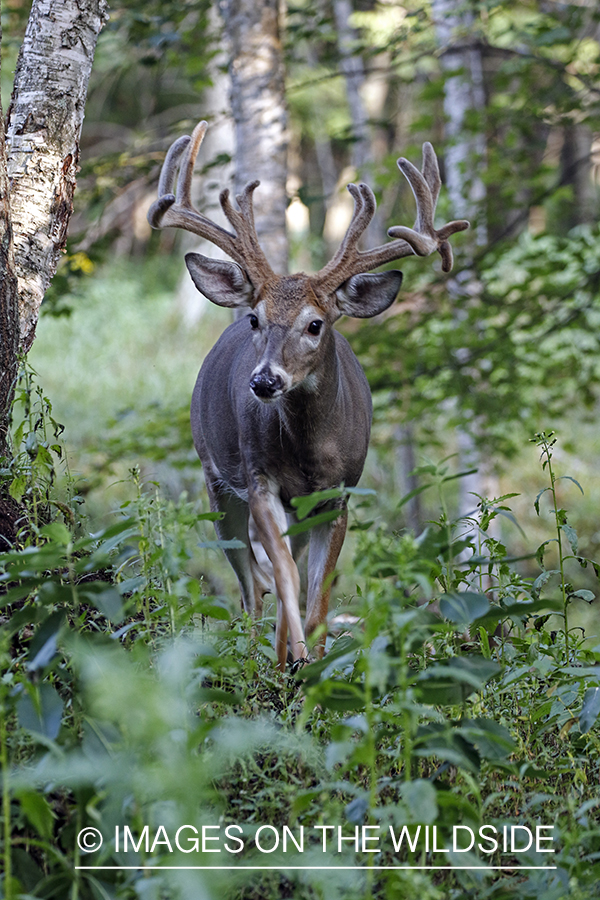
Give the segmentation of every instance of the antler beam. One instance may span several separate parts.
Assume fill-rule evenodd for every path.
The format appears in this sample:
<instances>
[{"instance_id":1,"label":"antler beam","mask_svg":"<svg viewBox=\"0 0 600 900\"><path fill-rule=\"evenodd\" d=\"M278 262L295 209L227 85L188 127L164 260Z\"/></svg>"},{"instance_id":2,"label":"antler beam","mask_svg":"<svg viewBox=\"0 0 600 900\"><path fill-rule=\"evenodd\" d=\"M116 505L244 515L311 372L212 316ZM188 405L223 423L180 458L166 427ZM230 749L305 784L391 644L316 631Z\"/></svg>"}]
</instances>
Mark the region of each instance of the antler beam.
<instances>
[{"instance_id":1,"label":"antler beam","mask_svg":"<svg viewBox=\"0 0 600 900\"><path fill-rule=\"evenodd\" d=\"M206 121L201 121L190 136L183 136L173 143L166 155L159 181L158 198L148 211L148 221L153 228L176 227L181 228L209 241L222 250L243 268L256 286L273 273L259 243L254 220L252 196L260 181L255 181L246 185L242 194L235 197L240 208L236 211L230 201L228 189L223 190L220 195L220 205L236 233L230 232L208 219L194 208L191 199L191 185L195 163L208 126ZM176 192L172 189L178 172Z\"/></svg>"},{"instance_id":2,"label":"antler beam","mask_svg":"<svg viewBox=\"0 0 600 900\"><path fill-rule=\"evenodd\" d=\"M427 141L423 146L423 163L421 172L405 158L397 159L397 164L409 183L417 203L417 216L414 228L395 226L388 230L388 234L397 240L367 251L359 251L358 242L374 215L376 204L373 193L366 183L347 185L355 201L353 217L340 247L331 261L314 277L325 290L333 290L353 275L372 270L383 264L412 255L426 256L437 250L442 258L442 270L449 273L453 263L452 251L448 240L451 235L470 227L466 220L453 221L436 230L434 226L434 217L441 181L436 154L431 144Z\"/></svg>"}]
</instances>

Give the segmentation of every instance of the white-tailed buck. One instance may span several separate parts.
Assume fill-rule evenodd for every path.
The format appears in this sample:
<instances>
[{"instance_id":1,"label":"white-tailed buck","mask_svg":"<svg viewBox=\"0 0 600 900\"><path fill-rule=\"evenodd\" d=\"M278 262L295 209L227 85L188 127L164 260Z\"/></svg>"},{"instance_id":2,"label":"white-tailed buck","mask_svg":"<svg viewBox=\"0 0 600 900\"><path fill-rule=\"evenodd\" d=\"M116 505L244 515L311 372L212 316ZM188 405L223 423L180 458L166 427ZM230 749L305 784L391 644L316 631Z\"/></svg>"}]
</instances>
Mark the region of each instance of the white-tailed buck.
<instances>
[{"instance_id":1,"label":"white-tailed buck","mask_svg":"<svg viewBox=\"0 0 600 900\"><path fill-rule=\"evenodd\" d=\"M242 541L244 548L224 550L239 580L244 610L254 616L261 610L263 594L273 591L277 598L276 652L281 670L286 666L288 629L294 661L309 656L305 639L318 629L315 653L323 654L330 583L346 531L345 500L337 499L322 503L313 512L339 508L339 517L311 528L304 540L282 535L295 519L292 498L343 485L356 486L362 472L370 435L372 403L366 378L347 341L332 327L339 316L372 317L388 309L398 294L403 274L396 270L367 275L382 264L408 256L440 252L444 272L452 268L449 236L468 227L467 221L455 221L435 230L433 219L441 182L436 156L430 143L424 144L422 174L406 159L397 160L414 193L418 209L414 229L401 226L390 228L391 243L363 252L357 246L375 211L375 198L367 184L347 185L355 204L352 221L334 258L316 274L275 275L261 249L255 229L252 198L259 181L248 183L234 208L225 189L219 200L233 231L218 226L193 208L190 194L193 169L207 126L201 121L190 136L181 137L170 147L161 173L158 198L147 215L153 228L180 227L213 243L229 256L233 262L210 259L196 253L186 254L186 264L197 289L218 306L249 309L247 315L230 324L204 361L192 396L191 419L194 442L202 462L212 509L225 514L215 525L220 539ZM299 577L295 559L309 540L307 601L304 631L299 608ZM249 515L273 568L274 580L258 564L248 536ZM172 189L179 170L176 193Z\"/></svg>"}]
</instances>

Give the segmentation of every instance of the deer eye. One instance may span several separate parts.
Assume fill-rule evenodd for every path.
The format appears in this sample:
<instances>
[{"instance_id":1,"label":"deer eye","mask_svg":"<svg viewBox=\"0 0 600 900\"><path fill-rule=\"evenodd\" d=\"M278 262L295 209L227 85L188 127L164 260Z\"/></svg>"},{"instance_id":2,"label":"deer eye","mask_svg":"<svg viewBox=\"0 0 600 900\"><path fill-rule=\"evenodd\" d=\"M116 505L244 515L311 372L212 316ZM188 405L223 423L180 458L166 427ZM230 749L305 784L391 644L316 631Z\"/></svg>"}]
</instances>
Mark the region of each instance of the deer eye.
<instances>
[{"instance_id":1,"label":"deer eye","mask_svg":"<svg viewBox=\"0 0 600 900\"><path fill-rule=\"evenodd\" d=\"M257 316L255 315L250 315L249 319L251 328L254 330L258 329L259 325L259 321Z\"/></svg>"},{"instance_id":2,"label":"deer eye","mask_svg":"<svg viewBox=\"0 0 600 900\"><path fill-rule=\"evenodd\" d=\"M312 335L319 335L323 324L322 320L313 320L308 326L307 331Z\"/></svg>"}]
</instances>

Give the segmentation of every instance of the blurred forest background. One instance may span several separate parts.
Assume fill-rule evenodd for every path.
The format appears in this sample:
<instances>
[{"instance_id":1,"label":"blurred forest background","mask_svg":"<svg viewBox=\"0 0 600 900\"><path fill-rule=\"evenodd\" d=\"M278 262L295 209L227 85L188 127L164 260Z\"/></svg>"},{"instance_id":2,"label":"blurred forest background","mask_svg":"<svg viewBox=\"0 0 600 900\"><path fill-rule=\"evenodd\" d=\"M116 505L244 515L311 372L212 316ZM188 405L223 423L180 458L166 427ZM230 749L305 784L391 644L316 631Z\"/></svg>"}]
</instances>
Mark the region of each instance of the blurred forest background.
<instances>
[{"instance_id":1,"label":"blurred forest background","mask_svg":"<svg viewBox=\"0 0 600 900\"><path fill-rule=\"evenodd\" d=\"M538 430L556 430L561 469L578 479L585 491L571 517L592 558L600 545L597 409L600 375L600 245L598 224L600 147L600 13L594 0L519 2L310 0L281 4L279 21L285 56L288 154L287 220L291 270L320 268L337 248L352 211L346 184L358 178L371 184L380 207L367 239L370 247L382 242L391 224L412 224L415 204L394 162L402 154L417 163L423 140L432 140L441 161L443 182L439 218L470 218L472 229L454 241L456 262L451 276L442 276L438 262L411 259L403 264L405 279L399 302L380 319L340 324L363 363L374 394L375 418L371 456L362 484L378 490L377 515L388 529L410 527L418 534L430 515L430 493L416 470L451 455L450 471L479 471L456 481L453 514L466 514L477 506L473 492L491 497L518 491L512 507L532 546L538 526L532 505L540 482L536 452L528 441ZM223 29L235 3L201 0L114 0L94 61L81 144L81 166L67 251L45 300L30 361L65 433L69 478L92 523L101 524L132 493L128 470L138 464L143 483L157 481L168 497L198 497L203 481L187 425L189 397L203 357L229 319L194 292L182 262L192 237L171 231L152 233L146 221L166 147L203 117L211 127L197 167L197 207L215 216L219 191L235 179L229 64L232 51ZM14 65L29 11L27 0L3 2L2 95L7 109ZM206 561L215 587L229 577L224 559ZM519 529L506 520L506 537L516 556L522 548Z\"/></svg>"}]
</instances>

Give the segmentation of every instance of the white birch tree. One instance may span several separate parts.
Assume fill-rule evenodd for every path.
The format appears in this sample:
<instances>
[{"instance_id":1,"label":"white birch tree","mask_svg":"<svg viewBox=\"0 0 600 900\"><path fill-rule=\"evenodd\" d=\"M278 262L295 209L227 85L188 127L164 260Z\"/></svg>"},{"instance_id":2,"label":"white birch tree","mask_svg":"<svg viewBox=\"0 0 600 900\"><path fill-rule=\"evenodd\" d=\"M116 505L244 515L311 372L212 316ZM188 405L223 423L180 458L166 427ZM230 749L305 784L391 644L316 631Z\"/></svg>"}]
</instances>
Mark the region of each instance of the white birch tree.
<instances>
[{"instance_id":1,"label":"white birch tree","mask_svg":"<svg viewBox=\"0 0 600 900\"><path fill-rule=\"evenodd\" d=\"M19 55L6 125L0 109L0 396L0 457L10 457L10 413L18 370L18 352L27 353L34 339L41 304L65 245L67 229L72 210L79 156L79 141L89 78L98 35L107 17L106 0L33 0L25 37ZM0 491L0 536L10 543L14 536L15 519L20 514L10 496Z\"/></svg>"},{"instance_id":2,"label":"white birch tree","mask_svg":"<svg viewBox=\"0 0 600 900\"><path fill-rule=\"evenodd\" d=\"M474 17L469 5L460 0L433 0L432 6L442 69L446 75L444 94L445 130L448 143L445 154L446 185L453 209L458 211L472 222L472 251L487 244L487 231L483 206L485 187L479 173L485 164L485 135L480 131L475 133L467 127L467 119L470 111L481 112L485 106L482 55L474 34ZM478 469L472 474L462 477L459 482L459 517L463 517L473 512L478 503L473 494L485 495L487 489L484 466L471 435L464 428L459 428L456 435L461 470ZM475 277L468 265L449 282L449 288L456 298L467 299L477 288Z\"/></svg>"},{"instance_id":3,"label":"white birch tree","mask_svg":"<svg viewBox=\"0 0 600 900\"><path fill-rule=\"evenodd\" d=\"M68 223L72 213L79 157L79 142L89 79L98 35L107 17L107 0L34 0L17 64L11 102L8 110L6 132L8 177L10 181L10 208L12 220L15 264L17 278L21 349L26 352L33 342L40 308L45 292L56 270L61 252L65 246Z\"/></svg>"},{"instance_id":4,"label":"white birch tree","mask_svg":"<svg viewBox=\"0 0 600 900\"><path fill-rule=\"evenodd\" d=\"M279 28L278 0L226 0L221 6L230 55L231 100L236 142L234 190L239 194L247 182L258 179L261 183L255 198L255 217L257 232L266 255L275 272L282 274L288 272L288 244L286 232L287 182L287 155L288 139L283 54Z\"/></svg>"}]
</instances>

